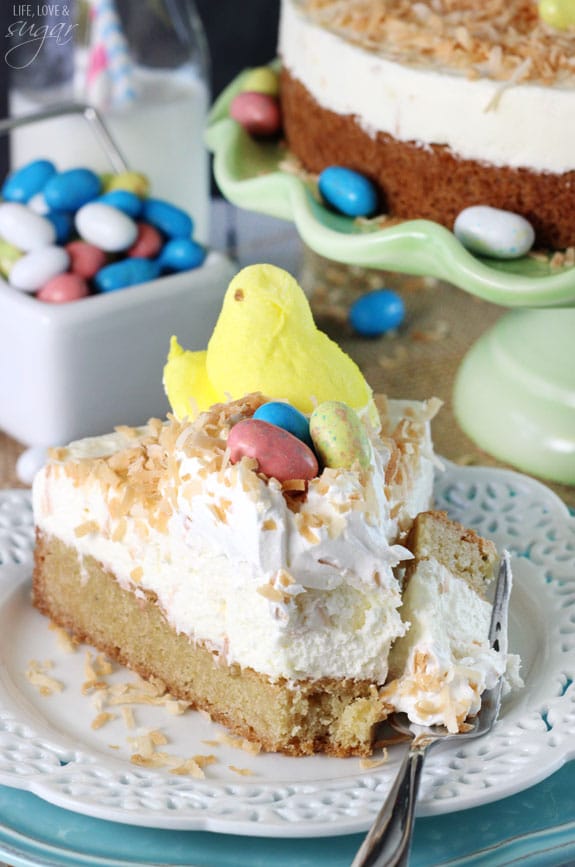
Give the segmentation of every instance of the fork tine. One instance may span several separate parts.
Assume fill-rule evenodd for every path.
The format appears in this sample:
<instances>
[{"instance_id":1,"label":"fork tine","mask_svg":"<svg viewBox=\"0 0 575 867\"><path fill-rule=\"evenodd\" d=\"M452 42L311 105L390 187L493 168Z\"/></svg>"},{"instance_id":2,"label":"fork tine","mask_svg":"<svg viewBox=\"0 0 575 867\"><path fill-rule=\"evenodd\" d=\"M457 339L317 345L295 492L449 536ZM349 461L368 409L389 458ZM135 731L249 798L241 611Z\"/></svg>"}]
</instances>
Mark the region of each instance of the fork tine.
<instances>
[{"instance_id":1,"label":"fork tine","mask_svg":"<svg viewBox=\"0 0 575 867\"><path fill-rule=\"evenodd\" d=\"M489 633L489 642L491 647L506 657L508 649L508 618L509 606L512 584L512 573L509 553L504 550L500 563L496 586ZM484 691L481 698L481 705L477 719L477 733L481 734L489 730L498 718L505 676L501 675L494 686Z\"/></svg>"},{"instance_id":2,"label":"fork tine","mask_svg":"<svg viewBox=\"0 0 575 867\"><path fill-rule=\"evenodd\" d=\"M512 581L512 575L509 552L504 550L500 563L496 587L489 632L489 641L491 647L505 655L508 649L508 615Z\"/></svg>"}]
</instances>

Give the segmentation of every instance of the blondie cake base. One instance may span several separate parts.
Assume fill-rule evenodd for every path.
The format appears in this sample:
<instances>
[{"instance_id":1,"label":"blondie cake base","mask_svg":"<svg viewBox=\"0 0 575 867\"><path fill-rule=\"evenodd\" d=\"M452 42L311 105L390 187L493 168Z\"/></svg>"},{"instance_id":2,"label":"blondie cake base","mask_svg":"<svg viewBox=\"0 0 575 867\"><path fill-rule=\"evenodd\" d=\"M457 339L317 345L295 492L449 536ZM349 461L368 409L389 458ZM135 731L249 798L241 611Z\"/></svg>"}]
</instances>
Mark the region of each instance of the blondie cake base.
<instances>
[{"instance_id":1,"label":"blondie cake base","mask_svg":"<svg viewBox=\"0 0 575 867\"><path fill-rule=\"evenodd\" d=\"M237 734L260 743L264 750L303 755L321 752L340 757L370 755L375 748L376 724L387 716L387 709L379 697L377 686L367 681L324 679L317 681L272 681L257 672L227 663L207 648L173 631L151 593L144 599L120 587L114 576L92 557L84 557L58 539L37 531L33 594L34 605L54 622L69 631L77 640L89 643L146 678L160 678L172 695L208 712L212 718Z\"/></svg>"}]
</instances>

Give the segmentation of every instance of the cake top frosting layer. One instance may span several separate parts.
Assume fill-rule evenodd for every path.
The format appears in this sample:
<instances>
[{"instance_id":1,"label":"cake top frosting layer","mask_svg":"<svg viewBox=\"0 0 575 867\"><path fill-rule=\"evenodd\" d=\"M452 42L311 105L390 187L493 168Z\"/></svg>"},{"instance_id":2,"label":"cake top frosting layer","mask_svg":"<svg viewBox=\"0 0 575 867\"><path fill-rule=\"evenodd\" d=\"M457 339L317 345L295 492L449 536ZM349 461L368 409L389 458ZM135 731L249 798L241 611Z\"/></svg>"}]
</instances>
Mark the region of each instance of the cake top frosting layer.
<instances>
[{"instance_id":1,"label":"cake top frosting layer","mask_svg":"<svg viewBox=\"0 0 575 867\"><path fill-rule=\"evenodd\" d=\"M422 0L415 2L406 0L296 0L297 4L319 24L370 50L383 52L393 59L415 65L449 68L460 71L470 78L487 77L498 81L515 83L530 81L549 85L565 83L572 84L575 78L575 27L559 31L540 19L536 3L531 0Z\"/></svg>"}]
</instances>

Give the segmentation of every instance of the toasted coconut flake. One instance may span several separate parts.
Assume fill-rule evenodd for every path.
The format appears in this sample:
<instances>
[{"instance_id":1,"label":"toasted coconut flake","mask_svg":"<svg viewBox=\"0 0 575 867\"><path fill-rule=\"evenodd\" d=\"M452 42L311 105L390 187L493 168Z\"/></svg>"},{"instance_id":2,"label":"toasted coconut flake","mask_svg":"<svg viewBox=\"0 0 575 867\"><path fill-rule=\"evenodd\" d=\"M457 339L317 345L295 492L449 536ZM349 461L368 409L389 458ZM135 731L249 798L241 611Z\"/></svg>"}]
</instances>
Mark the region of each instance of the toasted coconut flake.
<instances>
[{"instance_id":1,"label":"toasted coconut flake","mask_svg":"<svg viewBox=\"0 0 575 867\"><path fill-rule=\"evenodd\" d=\"M32 685L36 687L42 696L49 696L63 691L64 687L63 683L47 674L47 671L53 667L52 661L41 662L33 659L29 663L25 673L26 678Z\"/></svg>"},{"instance_id":2,"label":"toasted coconut flake","mask_svg":"<svg viewBox=\"0 0 575 867\"><path fill-rule=\"evenodd\" d=\"M58 645L60 649L67 653L74 653L77 651L78 643L65 629L50 621L49 625L49 629L55 633Z\"/></svg>"},{"instance_id":3,"label":"toasted coconut flake","mask_svg":"<svg viewBox=\"0 0 575 867\"><path fill-rule=\"evenodd\" d=\"M136 726L134 712L131 706L125 705L121 707L120 711L123 721L125 725L128 730L134 730Z\"/></svg>"},{"instance_id":4,"label":"toasted coconut flake","mask_svg":"<svg viewBox=\"0 0 575 867\"><path fill-rule=\"evenodd\" d=\"M527 81L536 81L546 84L573 80L575 73L575 29L558 30L549 26L538 17L537 4L531 0L487 0L478 4L477 0L424 0L414 3L409 0L344 0L303 0L303 5L318 23L371 50L378 51L399 62L461 70L469 79L486 76L509 85ZM498 90L489 109L495 109L503 91Z\"/></svg>"},{"instance_id":5,"label":"toasted coconut flake","mask_svg":"<svg viewBox=\"0 0 575 867\"><path fill-rule=\"evenodd\" d=\"M254 776L254 771L250 769L246 768L240 768L233 765L228 765L229 769L233 772L241 776Z\"/></svg>"},{"instance_id":6,"label":"toasted coconut flake","mask_svg":"<svg viewBox=\"0 0 575 867\"><path fill-rule=\"evenodd\" d=\"M89 520L79 525L75 528L74 533L77 538L92 534L97 534L100 530L98 523L94 520Z\"/></svg>"},{"instance_id":7,"label":"toasted coconut flake","mask_svg":"<svg viewBox=\"0 0 575 867\"><path fill-rule=\"evenodd\" d=\"M189 758L176 766L176 767L170 769L170 773L176 775L188 775L198 779L205 779L205 774L202 768L193 758Z\"/></svg>"},{"instance_id":8,"label":"toasted coconut flake","mask_svg":"<svg viewBox=\"0 0 575 867\"><path fill-rule=\"evenodd\" d=\"M97 730L103 727L110 721L116 718L116 715L108 712L100 712L91 723L91 729Z\"/></svg>"},{"instance_id":9,"label":"toasted coconut flake","mask_svg":"<svg viewBox=\"0 0 575 867\"><path fill-rule=\"evenodd\" d=\"M372 758L361 758L359 763L361 770L370 770L381 766L388 762L388 750L384 748L380 757Z\"/></svg>"},{"instance_id":10,"label":"toasted coconut flake","mask_svg":"<svg viewBox=\"0 0 575 867\"><path fill-rule=\"evenodd\" d=\"M134 584L139 584L143 576L143 571L144 571L142 566L139 566L132 569L130 573L130 577Z\"/></svg>"}]
</instances>

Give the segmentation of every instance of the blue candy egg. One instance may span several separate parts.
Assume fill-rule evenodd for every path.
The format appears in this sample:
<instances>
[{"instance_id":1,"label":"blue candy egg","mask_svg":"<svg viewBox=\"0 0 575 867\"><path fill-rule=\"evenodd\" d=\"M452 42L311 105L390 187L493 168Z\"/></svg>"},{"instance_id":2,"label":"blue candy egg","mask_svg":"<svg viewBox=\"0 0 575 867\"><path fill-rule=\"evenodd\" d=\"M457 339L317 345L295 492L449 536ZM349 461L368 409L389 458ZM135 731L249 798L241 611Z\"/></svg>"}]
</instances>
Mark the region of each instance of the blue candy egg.
<instances>
[{"instance_id":1,"label":"blue candy egg","mask_svg":"<svg viewBox=\"0 0 575 867\"><path fill-rule=\"evenodd\" d=\"M103 292L111 292L156 279L160 274L160 266L154 261L149 259L134 257L115 262L102 268L94 277L93 281L98 291Z\"/></svg>"},{"instance_id":2,"label":"blue candy egg","mask_svg":"<svg viewBox=\"0 0 575 867\"><path fill-rule=\"evenodd\" d=\"M12 202L27 203L33 196L42 191L46 183L57 172L54 165L50 160L40 159L28 163L15 171L7 178L2 187L1 195L4 200Z\"/></svg>"},{"instance_id":3,"label":"blue candy egg","mask_svg":"<svg viewBox=\"0 0 575 867\"><path fill-rule=\"evenodd\" d=\"M349 314L349 321L352 327L358 334L368 337L375 337L398 328L404 320L405 314L405 308L402 298L392 290L381 289L367 293L356 300L351 307Z\"/></svg>"},{"instance_id":4,"label":"blue candy egg","mask_svg":"<svg viewBox=\"0 0 575 867\"><path fill-rule=\"evenodd\" d=\"M46 184L43 191L45 200L51 210L75 211L99 195L101 187L101 181L97 174L86 168L75 168L53 175Z\"/></svg>"},{"instance_id":5,"label":"blue candy egg","mask_svg":"<svg viewBox=\"0 0 575 867\"><path fill-rule=\"evenodd\" d=\"M190 216L183 210L161 199L148 198L144 200L141 218L142 220L151 224L169 238L189 238L193 232L193 222Z\"/></svg>"},{"instance_id":6,"label":"blue candy egg","mask_svg":"<svg viewBox=\"0 0 575 867\"><path fill-rule=\"evenodd\" d=\"M366 177L350 169L340 166L330 166L319 175L319 190L326 202L338 211L350 217L370 216L376 212L378 203L377 191L373 183Z\"/></svg>"},{"instance_id":7,"label":"blue candy egg","mask_svg":"<svg viewBox=\"0 0 575 867\"><path fill-rule=\"evenodd\" d=\"M309 422L306 416L294 407L288 403L277 401L273 401L261 405L255 412L253 417L267 422L283 429L287 431L305 443L313 450L313 445L310 434L309 427Z\"/></svg>"},{"instance_id":8,"label":"blue candy egg","mask_svg":"<svg viewBox=\"0 0 575 867\"><path fill-rule=\"evenodd\" d=\"M128 190L111 190L98 198L98 201L117 209L135 220L141 215L144 204L141 198Z\"/></svg>"},{"instance_id":9,"label":"blue candy egg","mask_svg":"<svg viewBox=\"0 0 575 867\"><path fill-rule=\"evenodd\" d=\"M177 272L195 269L203 263L206 255L206 251L204 247L192 239L186 238L173 238L165 244L157 260L163 271L172 272Z\"/></svg>"},{"instance_id":10,"label":"blue candy egg","mask_svg":"<svg viewBox=\"0 0 575 867\"><path fill-rule=\"evenodd\" d=\"M98 198L98 201L114 207L134 219L139 217L143 208L143 202L141 198L133 192L126 190L119 189L109 191Z\"/></svg>"},{"instance_id":11,"label":"blue candy egg","mask_svg":"<svg viewBox=\"0 0 575 867\"><path fill-rule=\"evenodd\" d=\"M74 220L73 215L65 211L50 211L44 215L53 224L56 231L56 242L59 244L65 244L70 240L74 227Z\"/></svg>"}]
</instances>

